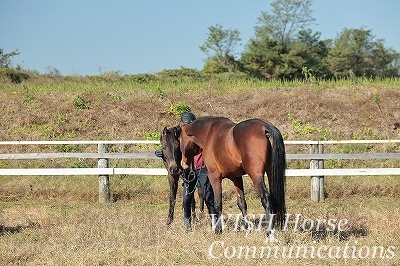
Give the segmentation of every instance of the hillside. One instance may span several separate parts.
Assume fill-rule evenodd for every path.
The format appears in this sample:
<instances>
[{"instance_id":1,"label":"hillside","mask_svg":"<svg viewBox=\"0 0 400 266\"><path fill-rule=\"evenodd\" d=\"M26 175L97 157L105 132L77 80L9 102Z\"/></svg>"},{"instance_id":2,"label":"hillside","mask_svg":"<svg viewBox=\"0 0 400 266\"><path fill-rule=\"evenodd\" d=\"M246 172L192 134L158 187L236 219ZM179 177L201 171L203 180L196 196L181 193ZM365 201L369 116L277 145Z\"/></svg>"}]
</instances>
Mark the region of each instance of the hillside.
<instances>
[{"instance_id":1,"label":"hillside","mask_svg":"<svg viewBox=\"0 0 400 266\"><path fill-rule=\"evenodd\" d=\"M312 84L301 84L293 86L278 86L246 84L230 89L211 86L198 88L179 84L174 87L168 85L158 85L154 88L144 89L135 83L123 82L112 80L99 82L83 78L77 81L46 79L18 84L0 84L0 140L69 140L134 139L157 138L157 134L165 127L177 124L179 117L174 110L181 104L189 106L197 116L211 115L228 117L235 121L256 117L267 119L273 123L280 129L287 140L360 139L393 139L400 138L400 130L395 129L400 120L400 86L397 81L370 83L364 85L360 82L334 86L328 86Z\"/></svg>"}]
</instances>

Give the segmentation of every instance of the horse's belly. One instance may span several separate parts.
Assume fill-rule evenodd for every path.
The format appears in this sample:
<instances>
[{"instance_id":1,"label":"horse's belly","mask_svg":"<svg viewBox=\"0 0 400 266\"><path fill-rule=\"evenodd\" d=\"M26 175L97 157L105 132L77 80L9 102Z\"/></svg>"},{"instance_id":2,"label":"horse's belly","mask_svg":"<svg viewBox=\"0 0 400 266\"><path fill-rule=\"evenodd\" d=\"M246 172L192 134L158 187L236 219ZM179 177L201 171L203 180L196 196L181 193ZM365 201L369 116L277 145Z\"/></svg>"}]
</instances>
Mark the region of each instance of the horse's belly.
<instances>
[{"instance_id":1,"label":"horse's belly","mask_svg":"<svg viewBox=\"0 0 400 266\"><path fill-rule=\"evenodd\" d=\"M223 177L225 178L242 176L242 175L246 174L246 173L242 167L227 167L221 171Z\"/></svg>"},{"instance_id":2,"label":"horse's belly","mask_svg":"<svg viewBox=\"0 0 400 266\"><path fill-rule=\"evenodd\" d=\"M229 178L241 176L247 173L239 166L216 165L209 165L207 166L209 175L215 176L219 176L221 178Z\"/></svg>"}]
</instances>

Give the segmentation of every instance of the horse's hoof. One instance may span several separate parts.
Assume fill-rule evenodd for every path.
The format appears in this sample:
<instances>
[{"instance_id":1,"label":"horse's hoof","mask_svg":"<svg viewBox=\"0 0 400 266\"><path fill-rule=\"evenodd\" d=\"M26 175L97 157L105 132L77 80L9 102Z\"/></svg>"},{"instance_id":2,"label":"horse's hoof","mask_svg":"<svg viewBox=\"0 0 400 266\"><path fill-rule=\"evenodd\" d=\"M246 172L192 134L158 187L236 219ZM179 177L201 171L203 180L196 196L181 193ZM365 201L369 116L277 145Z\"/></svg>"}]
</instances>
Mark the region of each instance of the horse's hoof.
<instances>
[{"instance_id":1,"label":"horse's hoof","mask_svg":"<svg viewBox=\"0 0 400 266\"><path fill-rule=\"evenodd\" d=\"M269 244L277 244L279 242L277 238L275 237L268 236L267 235L266 240L265 242Z\"/></svg>"},{"instance_id":2,"label":"horse's hoof","mask_svg":"<svg viewBox=\"0 0 400 266\"><path fill-rule=\"evenodd\" d=\"M218 235L222 234L222 230L223 231L221 227L219 226L218 226L213 230L216 235Z\"/></svg>"},{"instance_id":3,"label":"horse's hoof","mask_svg":"<svg viewBox=\"0 0 400 266\"><path fill-rule=\"evenodd\" d=\"M204 218L204 212L202 212L200 211L196 217L196 221L199 222L200 222L200 220Z\"/></svg>"},{"instance_id":4,"label":"horse's hoof","mask_svg":"<svg viewBox=\"0 0 400 266\"><path fill-rule=\"evenodd\" d=\"M204 211L200 211L199 214L199 219L202 219L205 215L204 216Z\"/></svg>"},{"instance_id":5,"label":"horse's hoof","mask_svg":"<svg viewBox=\"0 0 400 266\"><path fill-rule=\"evenodd\" d=\"M170 226L172 224L173 220L173 219L168 218L165 224L166 226Z\"/></svg>"},{"instance_id":6,"label":"horse's hoof","mask_svg":"<svg viewBox=\"0 0 400 266\"><path fill-rule=\"evenodd\" d=\"M271 244L275 244L279 242L276 236L275 235L275 230L270 231L272 232L267 233L266 237L265 242Z\"/></svg>"}]
</instances>

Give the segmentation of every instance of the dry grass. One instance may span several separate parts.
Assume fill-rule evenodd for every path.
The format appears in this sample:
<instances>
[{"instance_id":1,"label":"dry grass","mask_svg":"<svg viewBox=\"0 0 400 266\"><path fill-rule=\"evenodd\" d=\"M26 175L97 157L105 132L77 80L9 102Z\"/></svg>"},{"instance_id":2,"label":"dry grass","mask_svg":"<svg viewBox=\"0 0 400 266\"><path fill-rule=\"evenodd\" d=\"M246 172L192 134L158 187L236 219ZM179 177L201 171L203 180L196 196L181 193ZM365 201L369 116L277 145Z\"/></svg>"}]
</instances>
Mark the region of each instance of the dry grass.
<instances>
[{"instance_id":1,"label":"dry grass","mask_svg":"<svg viewBox=\"0 0 400 266\"><path fill-rule=\"evenodd\" d=\"M333 231L293 232L293 222L287 232L278 232L279 243L271 245L265 243L265 233L255 230L248 235L244 232L233 232L233 223L220 235L214 235L206 217L195 223L192 232L184 234L181 221L182 212L178 201L175 222L168 229L164 224L167 213L167 182L165 178L155 177L130 177L133 190L140 182L148 184L145 190L131 191L131 195L109 204L98 205L95 185L87 188L88 198L82 195L80 189L71 189L69 194L47 196L45 185L33 195L27 194L23 197L9 201L2 199L2 208L0 214L0 260L3 265L23 264L28 265L209 265L235 265L239 263L262 265L297 265L301 263L312 265L328 265L342 263L349 265L395 265L400 263L398 249L400 245L400 237L398 220L400 219L399 196L362 194L329 198L323 203L314 203L309 200L309 196L299 192L308 189L309 183L302 178L289 178L287 200L289 214L301 214L304 219L348 219L348 224L345 231ZM285 248L303 246L318 248L322 246L343 248L347 246L359 249L364 246L370 248L371 256L373 247L393 247L395 257L391 259L372 258L360 259L322 259L306 257L294 258L273 257L269 258L242 254L238 259L239 246ZM232 186L229 181L224 181L224 213L239 214ZM262 214L259 200L252 189L248 177L245 183L250 213ZM209 256L210 246L215 242L213 254L218 256L224 251L216 241L223 241L226 246L230 246L229 255L234 246L238 251L232 259L223 258L214 259ZM95 178L91 180L75 181L82 186L88 186L88 181L95 184ZM119 194L125 188L113 185L112 192ZM384 187L399 183L393 177ZM333 183L328 190L333 191L339 186ZM373 185L380 180L370 180ZM61 181L61 186L68 181ZM353 180L349 186L355 185Z\"/></svg>"},{"instance_id":2,"label":"dry grass","mask_svg":"<svg viewBox=\"0 0 400 266\"><path fill-rule=\"evenodd\" d=\"M176 209L176 219L170 228L165 227L168 205L168 185L165 177L115 176L111 178L112 204L97 204L98 188L96 177L0 177L0 265L235 265L240 264L269 265L400 265L400 232L400 183L397 177L326 177L327 200L319 204L309 200L310 182L308 178L289 178L287 184L287 207L290 214L300 214L306 219L347 219L349 223L345 231L323 232L287 231L278 233L279 243L271 246L282 248L305 246L309 248L332 247L343 248L347 245L358 250L380 246L385 248L394 247L392 259L370 258L326 259L306 258L266 258L238 257L213 259L209 253L210 244L223 242L228 247L227 255L235 248L250 246L260 247L267 246L264 232L253 231L247 237L245 232L226 230L219 236L212 233L207 219L202 219L194 225L193 232L183 233L181 221L182 213L179 197ZM121 88L116 83L96 90L97 84L84 83L81 88L61 90L42 89L46 84L28 84L29 91L21 86L5 87L0 90L0 136L0 140L99 139L143 139L143 133L160 133L163 127L176 124L178 117L168 112L170 104L185 101L197 115L223 115L238 121L252 117L263 117L277 125L288 140L371 138L398 139L400 135L392 126L400 121L399 103L400 87L379 85L366 87L356 85L338 88L305 87L287 88L251 88L231 90L176 88L145 90ZM80 160L62 161L19 161L20 165L34 167L70 165L80 167L96 162ZM224 214L238 214L235 193L229 181L224 182ZM382 151L399 152L399 147L395 145L382 147L373 146L357 147L345 145L332 148L332 152ZM261 214L262 210L248 177L245 181L246 194L250 213ZM0 152L33 152L35 148L17 147L1 147ZM352 164L371 166L372 162L329 162L337 168ZM79 94L90 109L80 109L73 103ZM397 161L383 160L375 163L379 165L397 166ZM290 168L308 163L289 161ZM13 162L1 161L1 167L12 167ZM223 250L217 244L213 250L217 255ZM133 162L111 162L123 166ZM89 149L72 146L63 149ZM51 151L47 146L35 149ZM122 151L131 147L113 147ZM149 164L161 166L160 161ZM143 166L149 162L137 162Z\"/></svg>"}]
</instances>

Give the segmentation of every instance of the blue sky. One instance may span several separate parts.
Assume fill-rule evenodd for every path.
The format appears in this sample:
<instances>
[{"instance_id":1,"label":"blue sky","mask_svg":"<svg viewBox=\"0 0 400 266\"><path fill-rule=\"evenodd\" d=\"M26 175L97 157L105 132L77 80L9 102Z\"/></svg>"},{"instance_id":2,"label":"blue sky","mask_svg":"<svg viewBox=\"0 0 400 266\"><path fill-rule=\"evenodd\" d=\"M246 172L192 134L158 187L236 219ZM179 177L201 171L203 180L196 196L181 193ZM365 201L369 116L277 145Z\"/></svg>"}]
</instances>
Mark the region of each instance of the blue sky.
<instances>
[{"instance_id":1,"label":"blue sky","mask_svg":"<svg viewBox=\"0 0 400 266\"><path fill-rule=\"evenodd\" d=\"M272 0L204 0L200 1L176 0L165 1L161 0L114 0L70 0L66 1L46 0L0 0L0 46L6 53L18 49L21 54L13 58L13 64L21 64L24 68L45 73L50 67L58 69L63 75L79 74L84 75L95 75L101 72L120 71L124 74L155 73L165 69L176 69L184 67L200 69L204 66L203 59L207 56L198 48L207 39L208 27L222 24L225 29L238 29L242 40L238 52L243 51L244 46L253 35L256 22L262 11L271 11ZM334 38L345 28L360 28L371 29L376 38L385 39L385 45L400 52L400 17L398 13L400 9L400 0L314 0L312 6L315 23L311 28L322 33L322 39Z\"/></svg>"}]
</instances>

